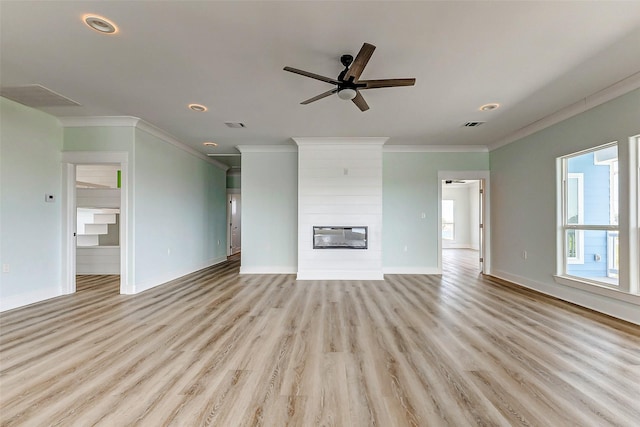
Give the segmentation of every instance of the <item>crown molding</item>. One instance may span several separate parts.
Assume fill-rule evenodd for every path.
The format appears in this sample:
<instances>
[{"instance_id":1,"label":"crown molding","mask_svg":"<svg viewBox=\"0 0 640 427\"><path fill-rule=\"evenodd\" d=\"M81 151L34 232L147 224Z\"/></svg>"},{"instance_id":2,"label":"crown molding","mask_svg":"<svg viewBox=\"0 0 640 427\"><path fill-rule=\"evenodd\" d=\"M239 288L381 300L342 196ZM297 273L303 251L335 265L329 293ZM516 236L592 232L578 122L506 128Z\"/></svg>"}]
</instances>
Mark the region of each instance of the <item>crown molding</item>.
<instances>
[{"instance_id":1,"label":"crown molding","mask_svg":"<svg viewBox=\"0 0 640 427\"><path fill-rule=\"evenodd\" d=\"M141 130L164 141L209 163L225 171L230 167L202 153L179 141L171 135L161 129L141 120L140 120L136 127Z\"/></svg>"},{"instance_id":2,"label":"crown molding","mask_svg":"<svg viewBox=\"0 0 640 427\"><path fill-rule=\"evenodd\" d=\"M90 117L62 117L58 118L61 124L64 128L85 127L135 127L172 145L209 163L212 164L225 171L230 167L199 152L187 145L179 141L171 135L157 127L150 124L139 118L131 116L92 116Z\"/></svg>"},{"instance_id":3,"label":"crown molding","mask_svg":"<svg viewBox=\"0 0 640 427\"><path fill-rule=\"evenodd\" d=\"M235 147L242 153L255 152L297 152L298 150L296 146L290 145L239 145Z\"/></svg>"},{"instance_id":4,"label":"crown molding","mask_svg":"<svg viewBox=\"0 0 640 427\"><path fill-rule=\"evenodd\" d=\"M602 104L640 88L640 71L626 78L561 109L534 122L489 145L490 152L491 151L511 143L577 115Z\"/></svg>"},{"instance_id":5,"label":"crown molding","mask_svg":"<svg viewBox=\"0 0 640 427\"><path fill-rule=\"evenodd\" d=\"M135 127L142 119L132 116L89 116L85 117L57 117L63 127L120 127Z\"/></svg>"},{"instance_id":6,"label":"crown molding","mask_svg":"<svg viewBox=\"0 0 640 427\"><path fill-rule=\"evenodd\" d=\"M441 153L445 152L464 153L488 152L489 150L487 146L481 145L391 145L383 147L383 152L401 153L404 152L412 153L419 152L436 152Z\"/></svg>"},{"instance_id":7,"label":"crown molding","mask_svg":"<svg viewBox=\"0 0 640 427\"><path fill-rule=\"evenodd\" d=\"M324 145L322 146L331 145L337 145L382 146L389 140L389 137L293 137L292 140L299 146Z\"/></svg>"}]
</instances>

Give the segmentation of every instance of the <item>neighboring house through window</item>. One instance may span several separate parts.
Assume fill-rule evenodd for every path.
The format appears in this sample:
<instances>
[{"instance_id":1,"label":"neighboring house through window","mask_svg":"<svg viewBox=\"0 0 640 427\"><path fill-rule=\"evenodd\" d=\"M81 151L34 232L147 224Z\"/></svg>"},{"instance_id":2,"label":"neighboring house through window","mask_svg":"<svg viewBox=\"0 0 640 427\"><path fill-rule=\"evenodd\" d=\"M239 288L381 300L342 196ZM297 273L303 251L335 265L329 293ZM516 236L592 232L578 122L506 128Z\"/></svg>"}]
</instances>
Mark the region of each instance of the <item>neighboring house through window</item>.
<instances>
[{"instance_id":1,"label":"neighboring house through window","mask_svg":"<svg viewBox=\"0 0 640 427\"><path fill-rule=\"evenodd\" d=\"M610 144L605 146L582 152L569 155L562 158L563 219L562 224L563 233L564 263L563 270L565 275L572 276L608 286L618 286L619 253L618 234L618 148L616 144Z\"/></svg>"}]
</instances>

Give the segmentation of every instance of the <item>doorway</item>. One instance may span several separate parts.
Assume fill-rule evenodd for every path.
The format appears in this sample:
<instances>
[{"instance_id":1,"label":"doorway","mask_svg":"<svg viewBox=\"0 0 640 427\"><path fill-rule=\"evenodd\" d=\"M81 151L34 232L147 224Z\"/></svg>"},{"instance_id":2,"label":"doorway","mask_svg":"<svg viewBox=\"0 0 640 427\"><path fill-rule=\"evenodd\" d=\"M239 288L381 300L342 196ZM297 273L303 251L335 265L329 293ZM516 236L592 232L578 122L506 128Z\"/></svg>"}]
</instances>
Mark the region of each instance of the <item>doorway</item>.
<instances>
[{"instance_id":1,"label":"doorway","mask_svg":"<svg viewBox=\"0 0 640 427\"><path fill-rule=\"evenodd\" d=\"M440 237L438 243L438 264L440 271L445 271L445 266L458 265L488 275L490 270L488 225L488 191L489 171L454 171L452 172L439 172L439 217L438 221Z\"/></svg>"},{"instance_id":2,"label":"doorway","mask_svg":"<svg viewBox=\"0 0 640 427\"><path fill-rule=\"evenodd\" d=\"M241 252L241 209L242 205L241 200L241 194L237 193L228 194L227 212L228 224L229 224L227 241L229 242L227 253L227 257Z\"/></svg>"},{"instance_id":3,"label":"doorway","mask_svg":"<svg viewBox=\"0 0 640 427\"><path fill-rule=\"evenodd\" d=\"M65 184L63 190L63 203L64 209L62 229L64 238L62 260L63 282L63 292L67 294L76 292L76 274L118 274L120 278L119 292L123 294L134 293L129 278L129 248L127 187L128 183L128 152L62 152L63 179ZM108 184L100 178L89 178L93 175L108 174L113 172L117 175L110 178L115 184ZM117 221L117 230L114 226Z\"/></svg>"}]
</instances>

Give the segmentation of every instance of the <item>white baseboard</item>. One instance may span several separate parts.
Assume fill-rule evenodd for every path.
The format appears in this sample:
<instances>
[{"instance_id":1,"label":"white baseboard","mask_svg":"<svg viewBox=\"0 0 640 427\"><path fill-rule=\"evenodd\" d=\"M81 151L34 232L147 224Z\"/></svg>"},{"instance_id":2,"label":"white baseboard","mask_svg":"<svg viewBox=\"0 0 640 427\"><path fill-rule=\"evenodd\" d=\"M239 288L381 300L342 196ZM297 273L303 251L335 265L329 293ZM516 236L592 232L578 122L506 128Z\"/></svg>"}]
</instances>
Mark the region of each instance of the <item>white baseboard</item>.
<instances>
[{"instance_id":1,"label":"white baseboard","mask_svg":"<svg viewBox=\"0 0 640 427\"><path fill-rule=\"evenodd\" d=\"M443 244L442 249L473 249L471 244L469 243L449 243L445 244L443 240Z\"/></svg>"},{"instance_id":2,"label":"white baseboard","mask_svg":"<svg viewBox=\"0 0 640 427\"><path fill-rule=\"evenodd\" d=\"M640 325L640 311L637 304L606 296L560 284L555 282L552 276L550 276L550 283L540 282L499 270L493 269L491 276L495 277L515 284L589 309L623 320Z\"/></svg>"},{"instance_id":3,"label":"white baseboard","mask_svg":"<svg viewBox=\"0 0 640 427\"><path fill-rule=\"evenodd\" d=\"M296 280L304 281L309 280L385 280L382 271L298 271L297 274Z\"/></svg>"},{"instance_id":4,"label":"white baseboard","mask_svg":"<svg viewBox=\"0 0 640 427\"><path fill-rule=\"evenodd\" d=\"M239 273L240 275L263 274L296 274L297 270L297 267L289 266L254 266L250 267L242 266L241 265Z\"/></svg>"},{"instance_id":5,"label":"white baseboard","mask_svg":"<svg viewBox=\"0 0 640 427\"><path fill-rule=\"evenodd\" d=\"M443 270L436 267L383 267L383 274L414 275L441 275Z\"/></svg>"},{"instance_id":6,"label":"white baseboard","mask_svg":"<svg viewBox=\"0 0 640 427\"><path fill-rule=\"evenodd\" d=\"M200 270L226 261L228 257L224 256L218 258L212 259L200 265L190 269L172 272L153 278L153 279L134 284L134 292L131 294L136 294L147 290L166 283L192 273Z\"/></svg>"},{"instance_id":7,"label":"white baseboard","mask_svg":"<svg viewBox=\"0 0 640 427\"><path fill-rule=\"evenodd\" d=\"M35 303L45 300L63 295L59 287L49 289L42 289L7 297L3 296L0 300L0 312L10 310Z\"/></svg>"}]
</instances>

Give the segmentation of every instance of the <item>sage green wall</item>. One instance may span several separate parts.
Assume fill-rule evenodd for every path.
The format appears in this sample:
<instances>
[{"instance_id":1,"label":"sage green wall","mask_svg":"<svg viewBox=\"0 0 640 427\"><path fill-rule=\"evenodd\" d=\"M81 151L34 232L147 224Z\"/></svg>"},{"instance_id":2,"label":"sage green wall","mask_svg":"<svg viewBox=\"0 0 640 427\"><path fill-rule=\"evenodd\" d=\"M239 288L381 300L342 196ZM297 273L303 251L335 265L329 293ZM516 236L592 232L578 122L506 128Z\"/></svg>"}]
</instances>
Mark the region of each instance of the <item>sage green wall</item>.
<instances>
[{"instance_id":1,"label":"sage green wall","mask_svg":"<svg viewBox=\"0 0 640 427\"><path fill-rule=\"evenodd\" d=\"M109 151L132 152L135 131L135 127L131 126L91 126L89 127L68 127L64 128L64 136L63 151ZM129 162L133 162L130 157Z\"/></svg>"},{"instance_id":2,"label":"sage green wall","mask_svg":"<svg viewBox=\"0 0 640 427\"><path fill-rule=\"evenodd\" d=\"M136 129L134 148L134 186L135 272L136 292L140 291L215 263L226 260L226 175L225 171L140 129Z\"/></svg>"},{"instance_id":3,"label":"sage green wall","mask_svg":"<svg viewBox=\"0 0 640 427\"><path fill-rule=\"evenodd\" d=\"M61 170L62 127L53 116L0 97L0 264L8 264L10 272L0 272L0 310L5 310L56 296L61 294ZM45 194L53 194L56 198L54 203L45 203Z\"/></svg>"},{"instance_id":4,"label":"sage green wall","mask_svg":"<svg viewBox=\"0 0 640 427\"><path fill-rule=\"evenodd\" d=\"M402 269L429 270L438 268L438 241L440 237L438 226L438 188L440 184L438 177L438 171L477 171L489 169L489 153L441 153L419 152L385 152L383 156L383 269ZM420 218L424 211L426 219Z\"/></svg>"},{"instance_id":5,"label":"sage green wall","mask_svg":"<svg viewBox=\"0 0 640 427\"><path fill-rule=\"evenodd\" d=\"M242 196L241 273L295 273L297 269L297 234L298 152L252 152L242 152Z\"/></svg>"},{"instance_id":6,"label":"sage green wall","mask_svg":"<svg viewBox=\"0 0 640 427\"><path fill-rule=\"evenodd\" d=\"M636 319L640 320L638 307L558 284L553 279L556 269L556 158L561 156L614 141L619 143L621 190L625 181L629 183L629 176L623 165L628 163L629 137L640 133L640 89L627 94L491 152L491 212L492 272L496 275L570 301L618 316L634 312ZM625 209L623 205L630 199L620 192L621 245L625 234ZM520 257L523 250L527 250L527 260Z\"/></svg>"},{"instance_id":7,"label":"sage green wall","mask_svg":"<svg viewBox=\"0 0 640 427\"><path fill-rule=\"evenodd\" d=\"M228 174L226 177L226 184L227 188L232 189L240 189L241 187L241 175L239 174Z\"/></svg>"},{"instance_id":8,"label":"sage green wall","mask_svg":"<svg viewBox=\"0 0 640 427\"><path fill-rule=\"evenodd\" d=\"M169 143L134 126L93 126L64 128L64 151L116 151L128 153L128 218L130 242L129 274L136 293L212 264L226 259L226 177L225 171Z\"/></svg>"}]
</instances>

